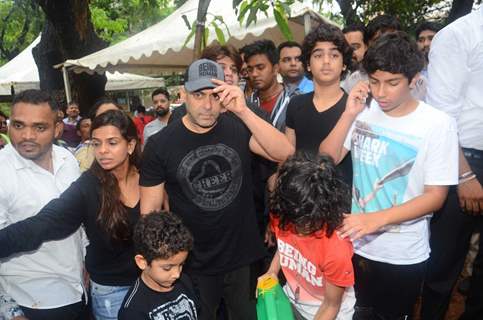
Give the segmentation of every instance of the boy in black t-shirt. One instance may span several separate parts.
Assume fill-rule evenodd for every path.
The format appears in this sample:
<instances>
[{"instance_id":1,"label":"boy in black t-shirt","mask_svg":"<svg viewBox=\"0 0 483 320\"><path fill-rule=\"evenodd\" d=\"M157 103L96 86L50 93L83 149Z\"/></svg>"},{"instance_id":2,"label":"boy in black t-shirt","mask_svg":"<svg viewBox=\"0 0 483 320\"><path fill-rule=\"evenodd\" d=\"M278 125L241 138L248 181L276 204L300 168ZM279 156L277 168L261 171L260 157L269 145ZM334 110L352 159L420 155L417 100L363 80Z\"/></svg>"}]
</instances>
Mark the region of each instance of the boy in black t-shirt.
<instances>
[{"instance_id":1,"label":"boy in black t-shirt","mask_svg":"<svg viewBox=\"0 0 483 320\"><path fill-rule=\"evenodd\" d=\"M317 154L320 142L326 138L339 119L346 106L347 95L340 86L340 82L352 66L352 49L347 42L342 32L338 27L327 24L323 24L309 33L304 40L301 58L308 77L313 79L314 91L293 97L287 108L287 112L285 133L290 142L295 146L296 150L302 150ZM352 164L349 156L338 167L342 174L345 182L350 185L352 181Z\"/></svg>"},{"instance_id":2,"label":"boy in black t-shirt","mask_svg":"<svg viewBox=\"0 0 483 320\"><path fill-rule=\"evenodd\" d=\"M181 275L182 268L193 242L191 234L178 217L171 213L161 212L154 212L141 218L135 228L133 238L136 250L135 262L142 271L141 275L130 289L123 302L118 318L122 320L159 319L172 320L177 319L194 320L198 319L196 306L197 302L191 282L186 276Z\"/></svg>"}]
</instances>

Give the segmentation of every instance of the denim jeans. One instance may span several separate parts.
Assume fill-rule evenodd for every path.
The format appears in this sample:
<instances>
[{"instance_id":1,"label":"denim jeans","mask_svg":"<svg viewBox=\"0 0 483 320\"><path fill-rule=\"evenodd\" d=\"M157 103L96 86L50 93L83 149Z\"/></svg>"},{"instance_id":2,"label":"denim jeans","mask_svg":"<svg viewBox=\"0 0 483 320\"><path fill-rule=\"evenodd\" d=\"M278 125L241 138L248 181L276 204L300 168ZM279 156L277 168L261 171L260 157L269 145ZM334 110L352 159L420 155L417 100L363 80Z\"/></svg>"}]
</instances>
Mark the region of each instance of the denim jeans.
<instances>
[{"instance_id":1,"label":"denim jeans","mask_svg":"<svg viewBox=\"0 0 483 320\"><path fill-rule=\"evenodd\" d=\"M118 319L118 312L121 306L125 296L129 290L130 286L109 286L101 285L96 283L91 280L90 283L90 290L92 307L92 311L93 315L96 320L114 320Z\"/></svg>"}]
</instances>

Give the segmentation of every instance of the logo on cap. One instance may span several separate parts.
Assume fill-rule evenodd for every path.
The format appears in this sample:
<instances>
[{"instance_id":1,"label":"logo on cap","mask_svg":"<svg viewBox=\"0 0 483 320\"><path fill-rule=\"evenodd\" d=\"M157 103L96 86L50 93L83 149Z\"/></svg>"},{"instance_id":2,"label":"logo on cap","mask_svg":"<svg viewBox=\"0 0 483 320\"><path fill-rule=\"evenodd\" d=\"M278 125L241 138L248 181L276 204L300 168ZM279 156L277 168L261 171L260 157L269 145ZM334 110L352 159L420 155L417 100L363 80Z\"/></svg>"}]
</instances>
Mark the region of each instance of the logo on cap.
<instances>
[{"instance_id":1,"label":"logo on cap","mask_svg":"<svg viewBox=\"0 0 483 320\"><path fill-rule=\"evenodd\" d=\"M201 63L198 68L199 68L199 76L202 77L206 77L211 76L215 78L218 78L216 64L204 62L206 63Z\"/></svg>"}]
</instances>

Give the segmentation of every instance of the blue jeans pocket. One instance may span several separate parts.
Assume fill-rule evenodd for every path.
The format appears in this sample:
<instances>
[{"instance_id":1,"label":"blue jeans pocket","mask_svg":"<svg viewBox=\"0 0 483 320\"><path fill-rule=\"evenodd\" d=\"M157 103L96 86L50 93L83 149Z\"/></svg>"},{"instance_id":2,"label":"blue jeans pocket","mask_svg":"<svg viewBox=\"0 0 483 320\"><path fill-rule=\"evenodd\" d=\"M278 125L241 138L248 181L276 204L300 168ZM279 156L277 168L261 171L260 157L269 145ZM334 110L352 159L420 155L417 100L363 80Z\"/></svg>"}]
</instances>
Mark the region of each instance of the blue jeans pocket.
<instances>
[{"instance_id":1,"label":"blue jeans pocket","mask_svg":"<svg viewBox=\"0 0 483 320\"><path fill-rule=\"evenodd\" d=\"M129 286L109 286L101 285L96 283L91 280L91 287L90 285L91 293L92 311L94 316L96 320L116 320L117 318L118 312L121 306L125 296L130 288Z\"/></svg>"}]
</instances>

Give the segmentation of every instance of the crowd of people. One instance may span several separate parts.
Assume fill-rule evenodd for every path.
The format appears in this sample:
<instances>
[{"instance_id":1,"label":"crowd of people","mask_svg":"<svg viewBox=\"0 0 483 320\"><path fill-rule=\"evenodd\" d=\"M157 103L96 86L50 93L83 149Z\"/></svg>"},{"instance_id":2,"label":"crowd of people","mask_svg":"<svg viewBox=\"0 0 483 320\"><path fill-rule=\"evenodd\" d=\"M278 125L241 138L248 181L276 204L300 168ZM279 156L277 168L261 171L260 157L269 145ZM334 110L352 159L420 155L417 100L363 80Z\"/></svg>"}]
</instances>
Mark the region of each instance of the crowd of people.
<instances>
[{"instance_id":1,"label":"crowd of people","mask_svg":"<svg viewBox=\"0 0 483 320\"><path fill-rule=\"evenodd\" d=\"M380 15L368 23L339 27L324 23L312 29L301 44L290 40L277 46L265 38L236 49L230 45L213 44L187 67L180 95L185 103L171 111L169 91L162 87L152 92L153 117L141 106L133 118L111 99L102 98L82 117L76 102L69 102L65 117L50 95L40 90L27 90L14 95L9 118L0 112L0 319L73 319L256 320L256 279L278 278L291 304L294 319L385 320L413 319L419 297L421 320L444 319L454 286L464 266L472 235L483 231L483 93L483 7L445 27L433 22L423 22L412 36L405 33L396 16ZM479 237L462 320L483 319L483 252Z\"/></svg>"}]
</instances>

